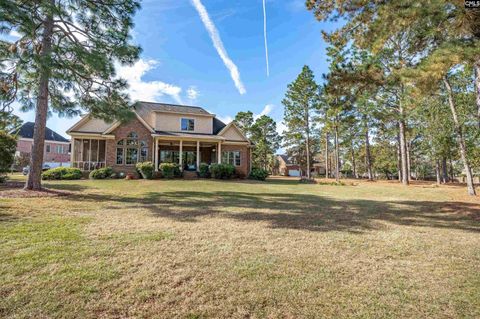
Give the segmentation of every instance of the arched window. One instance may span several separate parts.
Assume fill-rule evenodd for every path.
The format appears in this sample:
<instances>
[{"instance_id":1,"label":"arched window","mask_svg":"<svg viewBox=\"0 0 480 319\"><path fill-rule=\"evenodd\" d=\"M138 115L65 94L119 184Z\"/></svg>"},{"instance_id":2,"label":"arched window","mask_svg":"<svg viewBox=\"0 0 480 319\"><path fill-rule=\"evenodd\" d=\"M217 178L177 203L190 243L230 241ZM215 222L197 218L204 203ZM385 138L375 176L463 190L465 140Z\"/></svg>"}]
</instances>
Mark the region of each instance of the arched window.
<instances>
[{"instance_id":1,"label":"arched window","mask_svg":"<svg viewBox=\"0 0 480 319\"><path fill-rule=\"evenodd\" d=\"M148 144L144 141L138 139L138 133L132 132L128 134L126 139L119 140L117 143L116 156L116 161L117 165L134 165L138 162L143 162L147 160L148 154Z\"/></svg>"}]
</instances>

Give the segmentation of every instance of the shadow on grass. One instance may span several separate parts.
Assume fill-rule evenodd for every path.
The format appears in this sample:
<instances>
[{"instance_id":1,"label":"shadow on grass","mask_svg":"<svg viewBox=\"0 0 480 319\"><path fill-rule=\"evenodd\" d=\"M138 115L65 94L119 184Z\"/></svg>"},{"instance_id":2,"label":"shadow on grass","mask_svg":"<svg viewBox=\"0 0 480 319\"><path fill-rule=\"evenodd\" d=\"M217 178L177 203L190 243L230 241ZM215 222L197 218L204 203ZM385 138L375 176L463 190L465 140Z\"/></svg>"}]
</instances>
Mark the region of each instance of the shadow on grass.
<instances>
[{"instance_id":1,"label":"shadow on grass","mask_svg":"<svg viewBox=\"0 0 480 319\"><path fill-rule=\"evenodd\" d=\"M480 205L459 202L445 203L426 201L394 201L390 202L358 199L352 200L341 200L318 195L306 194L230 192L226 191L219 192L178 191L174 192L150 192L141 197L135 197L94 194L86 194L70 196L69 200L95 202L107 202L105 209L147 209L155 216L186 222L198 222L201 217L217 217L228 218L245 222L263 222L272 228L301 229L312 231L344 231L356 233L361 233L370 230L381 229L385 227L384 222L400 225L457 229L476 232L480 232Z\"/></svg>"}]
</instances>

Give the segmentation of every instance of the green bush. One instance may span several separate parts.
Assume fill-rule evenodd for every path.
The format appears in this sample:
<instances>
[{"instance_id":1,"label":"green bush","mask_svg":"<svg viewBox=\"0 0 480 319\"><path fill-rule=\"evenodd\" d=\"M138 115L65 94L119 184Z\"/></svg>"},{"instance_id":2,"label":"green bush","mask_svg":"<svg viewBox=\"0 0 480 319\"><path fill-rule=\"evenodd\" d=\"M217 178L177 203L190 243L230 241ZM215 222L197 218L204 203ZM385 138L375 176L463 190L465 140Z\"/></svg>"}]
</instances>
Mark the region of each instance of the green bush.
<instances>
[{"instance_id":1,"label":"green bush","mask_svg":"<svg viewBox=\"0 0 480 319\"><path fill-rule=\"evenodd\" d=\"M172 178L181 176L181 172L179 167L178 164L172 163L161 163L159 167L163 177L166 178Z\"/></svg>"},{"instance_id":2,"label":"green bush","mask_svg":"<svg viewBox=\"0 0 480 319\"><path fill-rule=\"evenodd\" d=\"M8 178L8 177L4 175L0 175L0 184L6 183L6 182Z\"/></svg>"},{"instance_id":3,"label":"green bush","mask_svg":"<svg viewBox=\"0 0 480 319\"><path fill-rule=\"evenodd\" d=\"M143 163L138 163L136 164L136 168L140 173L141 176L145 179L153 179L154 173L154 164L151 162L141 162Z\"/></svg>"},{"instance_id":4,"label":"green bush","mask_svg":"<svg viewBox=\"0 0 480 319\"><path fill-rule=\"evenodd\" d=\"M106 179L111 177L114 173L112 168L110 167L106 167L104 168L96 169L90 172L89 177L91 179Z\"/></svg>"},{"instance_id":5,"label":"green bush","mask_svg":"<svg viewBox=\"0 0 480 319\"><path fill-rule=\"evenodd\" d=\"M57 168L50 169L42 173L42 180L74 180L81 179L82 177L82 173L80 169L76 168L61 167L57 167Z\"/></svg>"},{"instance_id":6,"label":"green bush","mask_svg":"<svg viewBox=\"0 0 480 319\"><path fill-rule=\"evenodd\" d=\"M210 171L212 178L219 179L229 179L233 177L235 173L235 169L234 165L230 164L213 164L211 165L210 166Z\"/></svg>"},{"instance_id":7,"label":"green bush","mask_svg":"<svg viewBox=\"0 0 480 319\"><path fill-rule=\"evenodd\" d=\"M208 178L210 174L209 171L209 165L205 163L201 163L199 166L199 177L204 178Z\"/></svg>"},{"instance_id":8,"label":"green bush","mask_svg":"<svg viewBox=\"0 0 480 319\"><path fill-rule=\"evenodd\" d=\"M15 138L5 132L0 131L0 173L8 172L11 168L11 167L14 162L16 147L17 142Z\"/></svg>"},{"instance_id":9,"label":"green bush","mask_svg":"<svg viewBox=\"0 0 480 319\"><path fill-rule=\"evenodd\" d=\"M250 173L249 178L255 180L265 181L269 174L267 170L259 168L252 168L251 172Z\"/></svg>"}]
</instances>

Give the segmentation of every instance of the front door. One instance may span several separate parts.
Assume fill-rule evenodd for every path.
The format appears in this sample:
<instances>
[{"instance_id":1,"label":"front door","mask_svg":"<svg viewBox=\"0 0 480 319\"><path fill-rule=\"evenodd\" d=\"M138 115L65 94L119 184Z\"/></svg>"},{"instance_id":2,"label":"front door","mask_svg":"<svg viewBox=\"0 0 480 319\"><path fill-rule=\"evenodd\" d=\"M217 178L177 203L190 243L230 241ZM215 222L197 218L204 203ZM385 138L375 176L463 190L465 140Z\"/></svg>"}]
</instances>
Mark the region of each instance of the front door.
<instances>
[{"instance_id":1,"label":"front door","mask_svg":"<svg viewBox=\"0 0 480 319\"><path fill-rule=\"evenodd\" d=\"M183 155L183 166L185 170L194 171L196 170L196 152L192 151L185 151Z\"/></svg>"}]
</instances>

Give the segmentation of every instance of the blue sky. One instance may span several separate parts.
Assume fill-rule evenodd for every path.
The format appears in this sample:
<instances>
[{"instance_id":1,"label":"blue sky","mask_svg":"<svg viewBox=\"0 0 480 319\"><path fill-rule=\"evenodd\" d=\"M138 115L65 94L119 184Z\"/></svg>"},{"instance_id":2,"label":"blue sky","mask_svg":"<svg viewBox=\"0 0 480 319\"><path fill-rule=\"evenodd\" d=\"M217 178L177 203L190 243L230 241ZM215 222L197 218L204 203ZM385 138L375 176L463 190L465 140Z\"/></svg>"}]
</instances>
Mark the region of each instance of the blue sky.
<instances>
[{"instance_id":1,"label":"blue sky","mask_svg":"<svg viewBox=\"0 0 480 319\"><path fill-rule=\"evenodd\" d=\"M267 28L270 73L267 77L264 43L262 0L143 0L141 9L135 17L135 27L132 33L134 42L140 45L143 50L140 60L133 66L120 68L119 74L130 82L130 92L133 99L161 102L178 103L201 106L228 122L240 111L250 110L256 114L267 114L275 119L282 130L283 107L281 103L288 83L292 82L306 63L311 67L320 82L321 74L327 71L326 45L321 36L320 30L330 30L335 26L330 23L321 23L315 20L312 13L305 9L303 0L266 0ZM59 118L54 115L48 119L47 126L65 136L65 131L79 119ZM221 58L208 31L208 21L213 24L215 40L221 39L224 50L231 62ZM34 121L34 112L24 113L17 111L24 121ZM231 76L231 68L238 70L239 76Z\"/></svg>"}]
</instances>

